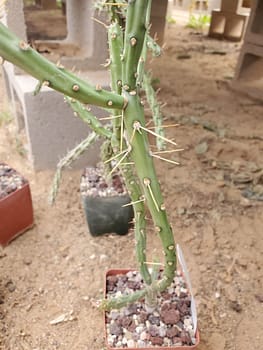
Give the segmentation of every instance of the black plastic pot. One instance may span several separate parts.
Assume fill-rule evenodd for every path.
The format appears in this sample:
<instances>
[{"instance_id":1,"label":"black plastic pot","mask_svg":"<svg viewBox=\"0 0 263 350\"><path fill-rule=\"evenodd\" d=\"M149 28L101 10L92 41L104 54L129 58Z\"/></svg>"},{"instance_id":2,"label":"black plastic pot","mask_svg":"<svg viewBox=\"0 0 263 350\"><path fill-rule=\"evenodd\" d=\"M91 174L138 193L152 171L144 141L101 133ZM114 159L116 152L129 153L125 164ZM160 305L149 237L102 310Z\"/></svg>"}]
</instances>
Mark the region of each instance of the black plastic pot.
<instances>
[{"instance_id":1,"label":"black plastic pot","mask_svg":"<svg viewBox=\"0 0 263 350\"><path fill-rule=\"evenodd\" d=\"M123 207L123 205L130 203L130 197L127 195L118 195L120 196L102 197L97 197L83 196L83 203L85 214L89 229L90 234L93 236L99 236L108 233L115 233L119 235L124 235L128 233L129 229L132 225L132 220L134 216L133 209L131 205Z\"/></svg>"}]
</instances>

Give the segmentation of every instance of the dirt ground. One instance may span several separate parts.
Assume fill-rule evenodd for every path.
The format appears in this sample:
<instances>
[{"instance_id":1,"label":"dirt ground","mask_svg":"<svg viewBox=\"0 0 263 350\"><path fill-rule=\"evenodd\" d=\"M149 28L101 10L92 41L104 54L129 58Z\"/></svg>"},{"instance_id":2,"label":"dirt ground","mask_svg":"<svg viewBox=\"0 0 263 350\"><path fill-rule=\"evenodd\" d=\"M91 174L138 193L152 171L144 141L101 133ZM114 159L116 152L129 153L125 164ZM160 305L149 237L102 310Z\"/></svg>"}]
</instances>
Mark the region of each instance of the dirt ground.
<instances>
[{"instance_id":1,"label":"dirt ground","mask_svg":"<svg viewBox=\"0 0 263 350\"><path fill-rule=\"evenodd\" d=\"M263 244L262 234L263 228L263 140L262 103L235 92L230 87L241 44L214 40L177 24L169 25L166 36L167 45L163 56L152 63L152 70L160 88L159 99L164 103L163 112L166 124L180 123L179 127L166 129L168 136L174 139L184 151L171 158L180 162L179 166L160 161L156 163L176 241L182 246L190 273L198 310L199 327L201 335L200 350L253 350L262 348L263 338L263 290L262 286ZM90 237L84 218L79 193L80 171L65 171L60 192L54 207L48 206L47 197L53 174L52 170L34 173L24 153L21 135L16 132L14 121L4 121L0 128L0 160L16 168L29 179L32 193L35 219L35 227L19 237L4 249L0 249L0 350L102 350L104 346L103 314L92 306L91 300L102 297L105 270L112 267L136 267L134 255L134 240L132 232L123 237L111 235L97 238ZM159 243L153 232L148 230L149 260L154 259L160 250ZM3 84L1 80L1 113L6 112L8 107L3 95ZM64 321L52 324L60 316Z\"/></svg>"}]
</instances>

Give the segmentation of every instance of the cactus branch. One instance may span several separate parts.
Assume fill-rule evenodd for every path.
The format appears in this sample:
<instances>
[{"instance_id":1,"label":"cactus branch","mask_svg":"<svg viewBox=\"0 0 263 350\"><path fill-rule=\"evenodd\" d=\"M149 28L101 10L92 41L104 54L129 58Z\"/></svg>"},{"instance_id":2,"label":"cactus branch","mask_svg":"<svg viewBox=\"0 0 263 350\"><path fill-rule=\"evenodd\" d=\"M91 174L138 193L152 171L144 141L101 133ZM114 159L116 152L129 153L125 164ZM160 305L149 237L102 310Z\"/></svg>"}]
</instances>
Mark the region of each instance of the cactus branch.
<instances>
[{"instance_id":1,"label":"cactus branch","mask_svg":"<svg viewBox=\"0 0 263 350\"><path fill-rule=\"evenodd\" d=\"M60 160L57 166L57 169L54 178L49 198L49 203L54 204L58 191L60 184L62 173L63 168L64 168L70 165L74 160L78 159L81 154L93 143L97 140L98 136L95 132L93 132L89 134L90 135L74 148L68 152L66 156Z\"/></svg>"},{"instance_id":2,"label":"cactus branch","mask_svg":"<svg viewBox=\"0 0 263 350\"><path fill-rule=\"evenodd\" d=\"M145 75L144 73L143 84L143 88L145 91L147 100L149 105L152 112L153 120L155 127L155 133L160 136L156 138L156 145L159 151L165 149L165 145L166 145L164 138L164 129L162 125L162 119L163 121L160 105L157 100L156 94L152 86L151 82L152 78L150 74L146 73Z\"/></svg>"},{"instance_id":3,"label":"cactus branch","mask_svg":"<svg viewBox=\"0 0 263 350\"><path fill-rule=\"evenodd\" d=\"M55 65L30 47L26 42L20 40L1 23L0 24L0 56L5 60L10 62L19 67L41 82L41 84L46 83L49 87L75 99L81 102L108 108L122 109L125 105L125 101L123 97L119 95L102 89L97 92L96 88L62 68Z\"/></svg>"},{"instance_id":4,"label":"cactus branch","mask_svg":"<svg viewBox=\"0 0 263 350\"><path fill-rule=\"evenodd\" d=\"M146 25L145 20L147 12L149 1L147 0L138 0L130 2L127 10L126 27L125 31L124 44L123 61L122 59L123 67L123 84L124 90L128 91L132 91L136 90L136 84L137 70L138 64L144 44L144 40L146 31Z\"/></svg>"},{"instance_id":5,"label":"cactus branch","mask_svg":"<svg viewBox=\"0 0 263 350\"><path fill-rule=\"evenodd\" d=\"M139 266L140 272L146 284L151 285L151 277L148 268L145 264L146 256L146 240L145 229L146 225L145 220L145 209L144 200L142 200L142 193L140 188L135 180L132 168L133 162L129 161L130 146L128 145L124 136L124 126L123 113L121 118L113 120L113 128L112 147L115 153L119 155L124 153L124 155L117 164L122 172L133 206L135 214L135 231L136 251L136 255ZM110 57L111 85L113 90L119 94L122 93L123 66L122 65L121 59L123 51L124 40L122 30L119 24L119 21L114 21L110 26L108 36ZM114 110L114 116L119 115L118 111ZM123 148L129 150L123 152ZM129 162L124 163L125 158Z\"/></svg>"},{"instance_id":6,"label":"cactus branch","mask_svg":"<svg viewBox=\"0 0 263 350\"><path fill-rule=\"evenodd\" d=\"M99 135L110 139L112 136L112 132L104 127L99 121L92 113L89 109L85 108L85 106L81 103L80 102L66 96L65 97L66 101L67 101L73 110L84 122L88 123L90 127L93 131Z\"/></svg>"},{"instance_id":7,"label":"cactus branch","mask_svg":"<svg viewBox=\"0 0 263 350\"><path fill-rule=\"evenodd\" d=\"M153 160L149 150L149 144L147 136L147 130L143 125L145 126L144 113L138 96L132 96L127 92L123 92L129 101L128 105L124 112L124 119L128 138L133 137L131 156L135 163L135 168L144 192L145 197L153 220L156 232L161 239L165 254L165 262L164 275L161 281L158 282L158 289L161 291L171 284L173 278L176 265L176 257L174 237L170 226L168 220L164 205L160 187L153 164ZM135 128L137 132L133 133Z\"/></svg>"}]
</instances>

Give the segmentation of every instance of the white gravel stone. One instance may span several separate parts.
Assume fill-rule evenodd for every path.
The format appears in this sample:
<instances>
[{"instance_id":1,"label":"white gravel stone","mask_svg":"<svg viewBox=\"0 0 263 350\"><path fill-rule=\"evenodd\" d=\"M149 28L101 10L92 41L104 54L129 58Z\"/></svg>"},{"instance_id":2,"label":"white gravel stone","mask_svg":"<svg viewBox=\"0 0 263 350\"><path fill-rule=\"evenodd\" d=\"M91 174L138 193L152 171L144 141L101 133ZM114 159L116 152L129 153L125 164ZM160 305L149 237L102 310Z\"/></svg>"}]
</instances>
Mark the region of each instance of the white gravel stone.
<instances>
[{"instance_id":1,"label":"white gravel stone","mask_svg":"<svg viewBox=\"0 0 263 350\"><path fill-rule=\"evenodd\" d=\"M149 329L151 325L152 324L148 321L150 320L146 320L145 324L147 329Z\"/></svg>"},{"instance_id":2,"label":"white gravel stone","mask_svg":"<svg viewBox=\"0 0 263 350\"><path fill-rule=\"evenodd\" d=\"M112 310L110 313L109 317L113 320L116 320L118 318L119 314L119 312L117 311Z\"/></svg>"},{"instance_id":3,"label":"white gravel stone","mask_svg":"<svg viewBox=\"0 0 263 350\"><path fill-rule=\"evenodd\" d=\"M142 326L137 326L135 330L137 334L140 334L144 329L144 327Z\"/></svg>"},{"instance_id":4,"label":"white gravel stone","mask_svg":"<svg viewBox=\"0 0 263 350\"><path fill-rule=\"evenodd\" d=\"M135 347L135 343L134 340L131 339L127 341L127 347L130 348L134 348Z\"/></svg>"},{"instance_id":5,"label":"white gravel stone","mask_svg":"<svg viewBox=\"0 0 263 350\"><path fill-rule=\"evenodd\" d=\"M159 329L159 333L160 337L165 337L166 333L166 327L164 327L160 326Z\"/></svg>"},{"instance_id":6,"label":"white gravel stone","mask_svg":"<svg viewBox=\"0 0 263 350\"><path fill-rule=\"evenodd\" d=\"M185 317L184 322L185 327L190 327L188 326L192 327L193 323L191 318L186 318Z\"/></svg>"},{"instance_id":7,"label":"white gravel stone","mask_svg":"<svg viewBox=\"0 0 263 350\"><path fill-rule=\"evenodd\" d=\"M130 279L134 278L133 277L133 273L134 272L130 271L127 273L127 277Z\"/></svg>"},{"instance_id":8,"label":"white gravel stone","mask_svg":"<svg viewBox=\"0 0 263 350\"><path fill-rule=\"evenodd\" d=\"M126 345L128 341L125 336L124 338L123 336L122 343L124 345Z\"/></svg>"},{"instance_id":9,"label":"white gravel stone","mask_svg":"<svg viewBox=\"0 0 263 350\"><path fill-rule=\"evenodd\" d=\"M145 340L147 339L148 335L149 334L145 331L141 332L140 336L140 340L144 341Z\"/></svg>"},{"instance_id":10,"label":"white gravel stone","mask_svg":"<svg viewBox=\"0 0 263 350\"><path fill-rule=\"evenodd\" d=\"M174 293L174 289L175 288L172 287L168 288L168 292L169 294L173 294Z\"/></svg>"},{"instance_id":11,"label":"white gravel stone","mask_svg":"<svg viewBox=\"0 0 263 350\"><path fill-rule=\"evenodd\" d=\"M137 345L138 348L145 348L146 346L145 342L141 340L138 340Z\"/></svg>"}]
</instances>

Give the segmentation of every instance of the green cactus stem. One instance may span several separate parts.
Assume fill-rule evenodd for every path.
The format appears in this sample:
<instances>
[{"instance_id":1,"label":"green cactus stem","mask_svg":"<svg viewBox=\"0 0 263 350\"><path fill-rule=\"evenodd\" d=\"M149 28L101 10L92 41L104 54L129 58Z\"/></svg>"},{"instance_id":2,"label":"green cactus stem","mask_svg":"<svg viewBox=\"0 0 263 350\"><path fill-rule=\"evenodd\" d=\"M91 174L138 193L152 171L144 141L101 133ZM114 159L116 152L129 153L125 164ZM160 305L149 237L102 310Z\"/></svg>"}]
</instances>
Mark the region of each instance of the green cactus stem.
<instances>
[{"instance_id":1,"label":"green cactus stem","mask_svg":"<svg viewBox=\"0 0 263 350\"><path fill-rule=\"evenodd\" d=\"M127 13L125 33L124 42L124 49L122 58L123 70L123 89L127 91L136 91L137 70L139 59L141 55L142 49L144 43L146 31L147 30L145 20L147 13L149 2L148 0L135 0L129 2Z\"/></svg>"},{"instance_id":2,"label":"green cactus stem","mask_svg":"<svg viewBox=\"0 0 263 350\"><path fill-rule=\"evenodd\" d=\"M164 272L161 280L157 281L152 280L152 283L143 290L127 296L102 301L101 306L106 309L115 308L119 308L140 298L145 297L147 305L153 306L156 293L165 290L172 282L175 274L176 266L176 256L175 243L172 230L169 224L161 191L159 182L157 178L146 130L144 113L139 94L139 87L136 81L140 57L144 56L145 43L144 36L146 35L145 24L145 20L150 2L143 0L135 0L129 3L127 14L127 18L125 36L125 46L123 58L123 89L122 93L128 102L126 107L123 113L128 147L130 151L129 155L134 163L135 172L138 177L143 194L151 215L155 228L155 232L159 237L162 243L165 260ZM135 218L135 230L141 231L143 237L146 233L144 227L140 230L141 221L140 223L141 214L134 204ZM138 9L141 15L138 17ZM133 17L137 14L136 18Z\"/></svg>"},{"instance_id":3,"label":"green cactus stem","mask_svg":"<svg viewBox=\"0 0 263 350\"><path fill-rule=\"evenodd\" d=\"M136 255L137 261L139 265L140 272L146 284L150 285L152 281L146 262L146 217L144 201L140 187L138 185L131 166L131 160L129 154L127 156L127 164L120 164L119 167L123 175L133 206L135 213L135 233ZM118 21L114 20L112 24L109 26L108 35L110 58L111 85L113 90L119 94L122 92L122 66L121 57L123 50L123 33ZM123 118L115 118L113 121L113 134L111 143L115 154L119 153L123 148L127 150L127 144L124 137L123 126ZM117 116L119 111L114 110L114 115Z\"/></svg>"},{"instance_id":4,"label":"green cactus stem","mask_svg":"<svg viewBox=\"0 0 263 350\"><path fill-rule=\"evenodd\" d=\"M161 55L162 53L162 49L150 35L148 35L147 38L146 44L148 49L152 54L155 57L157 57Z\"/></svg>"},{"instance_id":5,"label":"green cactus stem","mask_svg":"<svg viewBox=\"0 0 263 350\"><path fill-rule=\"evenodd\" d=\"M171 284L175 274L176 264L176 255L175 244L172 230L169 223L159 183L155 169L149 146L149 142L145 130L141 129L140 126L145 127L145 120L144 111L140 101L140 97L136 88L136 77L137 69L145 44L144 38L147 33L147 15L150 11L151 1L145 0L135 0L130 2L127 12L124 49L123 70L123 95L128 102L124 112L124 120L127 137L131 151L130 155L134 162L135 173L138 177L149 209L155 226L156 234L160 237L164 252L165 260L164 275L161 281L157 281L161 292Z\"/></svg>"},{"instance_id":6,"label":"green cactus stem","mask_svg":"<svg viewBox=\"0 0 263 350\"><path fill-rule=\"evenodd\" d=\"M85 103L108 108L122 109L125 105L125 101L123 97L117 94L101 89L97 89L91 85L67 71L62 67L60 67L51 62L31 48L30 45L25 42L20 40L1 23L0 24L0 56L5 60L9 61L40 81L40 83L48 86L53 89L58 91L79 101Z\"/></svg>"},{"instance_id":7,"label":"green cactus stem","mask_svg":"<svg viewBox=\"0 0 263 350\"><path fill-rule=\"evenodd\" d=\"M176 255L174 237L168 220L160 187L159 182L157 178L152 156L149 147L148 138L144 130L140 129L140 125L145 127L144 112L139 99L138 96L133 96L125 92L129 102L124 112L124 117L127 134L129 139L132 139L131 145L131 157L134 161L135 170L144 191L144 195L154 223L156 234L158 235L162 242L165 258L164 278L159 283L160 290L163 290L172 283L176 266Z\"/></svg>"},{"instance_id":8,"label":"green cactus stem","mask_svg":"<svg viewBox=\"0 0 263 350\"><path fill-rule=\"evenodd\" d=\"M108 129L104 127L97 117L94 116L89 107L84 106L83 104L76 100L69 97L65 96L65 98L68 103L71 107L76 115L81 118L84 122L88 123L90 127L94 132L100 136L108 138L112 138L112 132Z\"/></svg>"},{"instance_id":9,"label":"green cactus stem","mask_svg":"<svg viewBox=\"0 0 263 350\"><path fill-rule=\"evenodd\" d=\"M147 100L151 110L154 124L155 126L155 133L162 137L157 137L156 140L156 145L159 151L160 150L164 150L166 145L166 143L164 140L164 128L162 127L163 121L160 105L157 100L156 92L154 90L151 83L152 77L150 73L149 72L144 74L143 84L143 88L145 91Z\"/></svg>"},{"instance_id":10,"label":"green cactus stem","mask_svg":"<svg viewBox=\"0 0 263 350\"><path fill-rule=\"evenodd\" d=\"M98 135L94 132L93 132L89 134L89 136L76 146L76 147L69 151L65 157L61 159L57 165L57 167L52 186L51 191L49 196L49 200L50 204L54 204L57 195L61 180L62 172L64 168L69 166L72 162L79 158L79 157L92 144L98 139Z\"/></svg>"}]
</instances>

